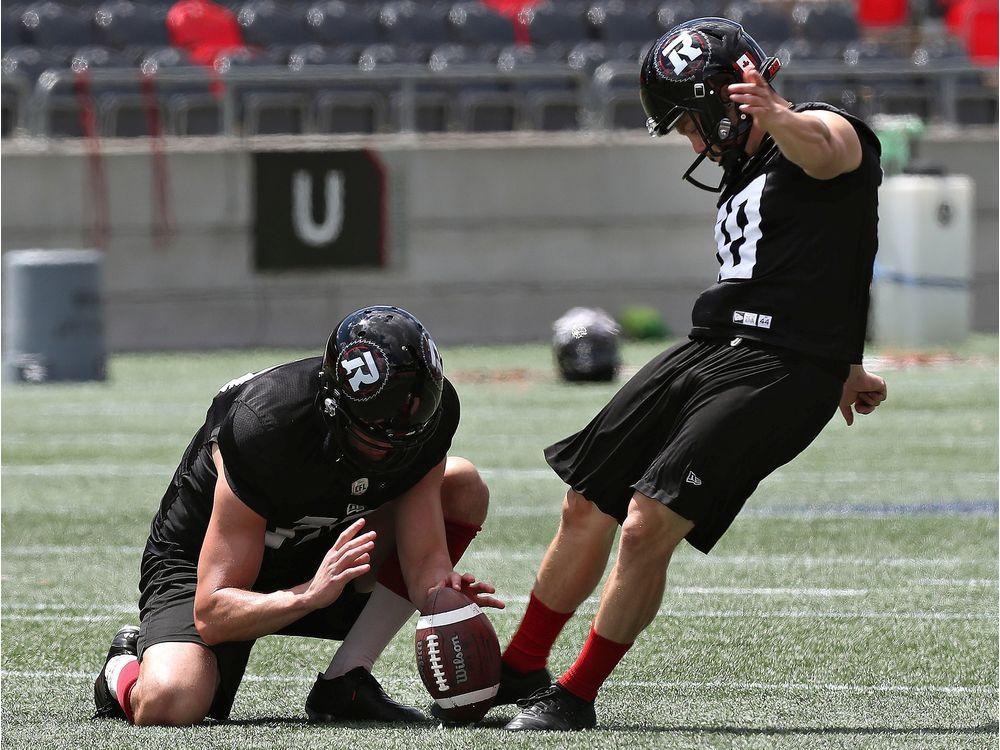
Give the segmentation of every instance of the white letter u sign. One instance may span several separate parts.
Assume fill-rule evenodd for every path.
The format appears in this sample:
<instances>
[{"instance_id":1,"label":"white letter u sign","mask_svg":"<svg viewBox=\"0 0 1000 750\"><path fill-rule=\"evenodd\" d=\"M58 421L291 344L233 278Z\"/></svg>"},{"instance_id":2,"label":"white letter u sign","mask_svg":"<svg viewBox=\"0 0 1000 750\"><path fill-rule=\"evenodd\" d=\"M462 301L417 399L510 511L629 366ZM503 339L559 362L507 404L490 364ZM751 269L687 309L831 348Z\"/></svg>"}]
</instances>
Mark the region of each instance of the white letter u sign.
<instances>
[{"instance_id":1,"label":"white letter u sign","mask_svg":"<svg viewBox=\"0 0 1000 750\"><path fill-rule=\"evenodd\" d=\"M312 179L306 170L297 170L293 177L293 199L292 203L293 227L296 234L304 243L316 247L329 244L340 234L343 224L343 174L337 170L326 173L325 195L326 205L322 223L316 223L313 218L312 193Z\"/></svg>"}]
</instances>

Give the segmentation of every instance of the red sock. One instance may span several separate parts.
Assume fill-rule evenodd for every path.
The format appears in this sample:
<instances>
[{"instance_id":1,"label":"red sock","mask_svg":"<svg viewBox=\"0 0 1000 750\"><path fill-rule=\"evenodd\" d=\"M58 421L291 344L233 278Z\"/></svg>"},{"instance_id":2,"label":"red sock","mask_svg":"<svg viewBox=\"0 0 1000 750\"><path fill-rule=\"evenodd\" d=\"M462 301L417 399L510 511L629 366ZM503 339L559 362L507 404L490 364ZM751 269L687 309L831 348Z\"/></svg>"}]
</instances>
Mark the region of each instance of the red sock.
<instances>
[{"instance_id":1,"label":"red sock","mask_svg":"<svg viewBox=\"0 0 1000 750\"><path fill-rule=\"evenodd\" d=\"M452 564L456 564L481 529L479 526L445 518L444 522L447 546ZM382 564L379 570L378 583L405 599L410 598L408 593L397 553L394 551Z\"/></svg>"},{"instance_id":2,"label":"red sock","mask_svg":"<svg viewBox=\"0 0 1000 750\"><path fill-rule=\"evenodd\" d=\"M130 723L134 723L134 716L130 701L131 692L135 685L139 675L140 664L137 660L129 663L122 668L118 678L116 696L118 702Z\"/></svg>"},{"instance_id":3,"label":"red sock","mask_svg":"<svg viewBox=\"0 0 1000 750\"><path fill-rule=\"evenodd\" d=\"M600 636L592 626L588 638L576 661L558 681L561 686L578 697L588 701L594 701L601 686L630 648L633 643L623 644L617 643Z\"/></svg>"},{"instance_id":4,"label":"red sock","mask_svg":"<svg viewBox=\"0 0 1000 750\"><path fill-rule=\"evenodd\" d=\"M502 657L504 663L516 671L527 672L538 670L545 667L554 642L565 625L572 616L574 612L564 613L556 612L545 605L531 592L528 605L518 629Z\"/></svg>"}]
</instances>

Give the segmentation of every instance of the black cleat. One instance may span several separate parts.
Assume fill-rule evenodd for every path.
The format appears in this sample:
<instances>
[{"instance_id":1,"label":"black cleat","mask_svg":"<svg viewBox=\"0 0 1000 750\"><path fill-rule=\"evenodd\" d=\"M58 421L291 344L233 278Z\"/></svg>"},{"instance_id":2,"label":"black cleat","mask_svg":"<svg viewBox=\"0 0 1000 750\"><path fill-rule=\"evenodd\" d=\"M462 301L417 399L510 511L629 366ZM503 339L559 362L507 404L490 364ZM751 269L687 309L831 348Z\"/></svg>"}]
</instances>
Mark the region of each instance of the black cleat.
<instances>
[{"instance_id":1,"label":"black cleat","mask_svg":"<svg viewBox=\"0 0 1000 750\"><path fill-rule=\"evenodd\" d=\"M550 672L545 668L527 672L520 672L508 666L505 662L501 662L501 675L498 693L494 701L494 705L511 705L529 697L541 689L549 687L553 681Z\"/></svg>"},{"instance_id":2,"label":"black cleat","mask_svg":"<svg viewBox=\"0 0 1000 750\"><path fill-rule=\"evenodd\" d=\"M117 632L113 639L104 664L94 684L94 698L96 709L93 718L111 718L126 719L125 714L107 683L105 669L108 663L113 657L121 655L137 655L137 641L139 633L139 627L132 625L125 625Z\"/></svg>"},{"instance_id":3,"label":"black cleat","mask_svg":"<svg viewBox=\"0 0 1000 750\"><path fill-rule=\"evenodd\" d=\"M342 676L332 679L325 679L319 674L306 700L305 709L310 722L364 721L390 723L423 723L428 720L418 709L395 702L384 691L376 679L363 667L356 667Z\"/></svg>"},{"instance_id":4,"label":"black cleat","mask_svg":"<svg viewBox=\"0 0 1000 750\"><path fill-rule=\"evenodd\" d=\"M539 690L549 687L552 683L551 673L545 668L528 672L520 672L508 666L505 662L501 662L501 674L498 692L493 701L493 706L514 704L530 696ZM431 702L427 710L435 720L446 725L457 725L457 723L449 719L435 702Z\"/></svg>"},{"instance_id":5,"label":"black cleat","mask_svg":"<svg viewBox=\"0 0 1000 750\"><path fill-rule=\"evenodd\" d=\"M594 703L579 698L557 683L535 693L527 699L517 702L521 710L503 729L510 731L526 731L537 730L560 731L576 731L595 728L596 724L596 716Z\"/></svg>"}]
</instances>

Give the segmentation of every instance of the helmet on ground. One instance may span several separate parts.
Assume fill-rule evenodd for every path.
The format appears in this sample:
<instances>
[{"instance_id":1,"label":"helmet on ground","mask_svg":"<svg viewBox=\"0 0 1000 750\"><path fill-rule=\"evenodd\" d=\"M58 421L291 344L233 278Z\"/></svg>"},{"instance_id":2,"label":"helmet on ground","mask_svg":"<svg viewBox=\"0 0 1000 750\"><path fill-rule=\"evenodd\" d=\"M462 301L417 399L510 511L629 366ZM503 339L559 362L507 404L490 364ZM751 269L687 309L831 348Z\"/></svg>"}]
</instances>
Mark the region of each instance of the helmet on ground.
<instances>
[{"instance_id":1,"label":"helmet on ground","mask_svg":"<svg viewBox=\"0 0 1000 750\"><path fill-rule=\"evenodd\" d=\"M736 104L728 99L726 88L729 84L742 82L743 71L752 66L770 83L781 67L777 58L766 55L758 44L738 23L723 18L708 17L691 20L676 26L655 42L644 58L640 73L640 98L647 116L647 128L651 136L659 136L670 132L684 115L688 115L706 147L684 174L682 178L703 189L718 193L739 172L746 158L745 149L752 125L752 116L740 112ZM693 178L692 173L709 154L717 155L724 170L723 178L717 186L706 185Z\"/></svg>"},{"instance_id":2,"label":"helmet on ground","mask_svg":"<svg viewBox=\"0 0 1000 750\"><path fill-rule=\"evenodd\" d=\"M621 361L619 350L619 326L604 310L577 307L568 311L553 324L554 335L553 344L556 362L562 378L568 381L611 381L616 377Z\"/></svg>"},{"instance_id":3,"label":"helmet on ground","mask_svg":"<svg viewBox=\"0 0 1000 750\"><path fill-rule=\"evenodd\" d=\"M365 468L391 470L405 465L432 434L440 418L444 378L441 358L435 343L421 323L407 311L393 306L374 306L357 310L343 319L328 340L322 364L320 402L322 413L331 429L331 436L347 460Z\"/></svg>"}]
</instances>

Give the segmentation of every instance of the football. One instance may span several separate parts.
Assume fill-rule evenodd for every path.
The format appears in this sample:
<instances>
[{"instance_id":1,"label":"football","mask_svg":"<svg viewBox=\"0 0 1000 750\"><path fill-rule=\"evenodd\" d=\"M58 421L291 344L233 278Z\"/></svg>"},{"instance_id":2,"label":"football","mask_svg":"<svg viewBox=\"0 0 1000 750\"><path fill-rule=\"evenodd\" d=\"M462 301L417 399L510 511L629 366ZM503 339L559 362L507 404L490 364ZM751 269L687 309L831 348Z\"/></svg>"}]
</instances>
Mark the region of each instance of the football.
<instances>
[{"instance_id":1,"label":"football","mask_svg":"<svg viewBox=\"0 0 1000 750\"><path fill-rule=\"evenodd\" d=\"M498 690L501 666L499 642L491 624L480 608L461 593L451 588L441 588L431 593L418 621L416 635L416 655L418 670L422 680L444 717L453 723L468 723L482 718L490 708Z\"/></svg>"}]
</instances>

